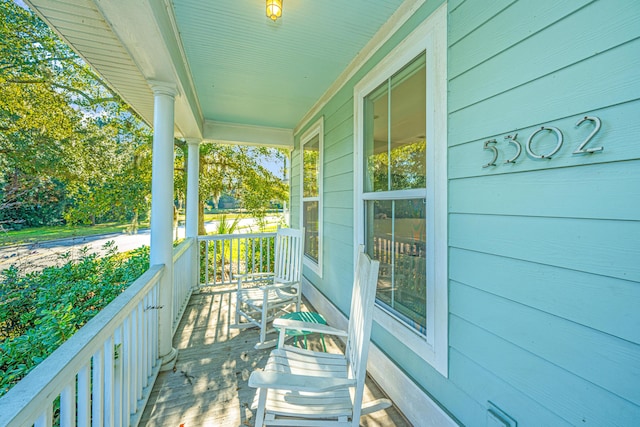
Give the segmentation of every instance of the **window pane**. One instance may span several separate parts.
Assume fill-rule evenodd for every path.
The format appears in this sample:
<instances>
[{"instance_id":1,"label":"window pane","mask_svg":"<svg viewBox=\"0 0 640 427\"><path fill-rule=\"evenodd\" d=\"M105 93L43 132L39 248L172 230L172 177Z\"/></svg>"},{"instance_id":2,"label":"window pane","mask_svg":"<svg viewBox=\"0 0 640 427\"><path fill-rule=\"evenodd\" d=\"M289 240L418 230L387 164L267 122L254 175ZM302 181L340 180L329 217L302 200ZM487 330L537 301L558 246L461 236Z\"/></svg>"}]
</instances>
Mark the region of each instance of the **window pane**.
<instances>
[{"instance_id":1,"label":"window pane","mask_svg":"<svg viewBox=\"0 0 640 427\"><path fill-rule=\"evenodd\" d=\"M376 295L378 303L422 333L426 335L426 240L425 199L404 200L367 201L366 208L367 221L366 230L368 254L381 262Z\"/></svg>"},{"instance_id":2,"label":"window pane","mask_svg":"<svg viewBox=\"0 0 640 427\"><path fill-rule=\"evenodd\" d=\"M318 197L319 158L319 136L316 136L306 143L303 148L304 164L304 170L303 197Z\"/></svg>"},{"instance_id":3,"label":"window pane","mask_svg":"<svg viewBox=\"0 0 640 427\"><path fill-rule=\"evenodd\" d=\"M303 227L305 228L304 251L305 255L318 262L319 234L318 205L318 201L305 201L303 204Z\"/></svg>"},{"instance_id":4,"label":"window pane","mask_svg":"<svg viewBox=\"0 0 640 427\"><path fill-rule=\"evenodd\" d=\"M388 82L385 82L364 99L364 116L365 122L364 145L365 177L364 192L381 191L387 191L389 187L388 154Z\"/></svg>"},{"instance_id":5,"label":"window pane","mask_svg":"<svg viewBox=\"0 0 640 427\"><path fill-rule=\"evenodd\" d=\"M390 139L391 143L390 156L390 190L424 188L426 184L426 145L425 141L426 127L426 73L425 56L424 54L391 78L391 124Z\"/></svg>"},{"instance_id":6,"label":"window pane","mask_svg":"<svg viewBox=\"0 0 640 427\"><path fill-rule=\"evenodd\" d=\"M416 328L426 334L426 240L425 199L395 201L394 230L394 297L393 306L397 312L411 320Z\"/></svg>"},{"instance_id":7,"label":"window pane","mask_svg":"<svg viewBox=\"0 0 640 427\"><path fill-rule=\"evenodd\" d=\"M426 56L424 53L417 58L364 98L364 167L365 171L364 192L370 192L423 188L426 184Z\"/></svg>"},{"instance_id":8,"label":"window pane","mask_svg":"<svg viewBox=\"0 0 640 427\"><path fill-rule=\"evenodd\" d=\"M374 259L380 261L376 298L391 306L393 298L393 242L392 229L393 201L387 200L383 201L377 200L370 200L366 202L366 246L368 254Z\"/></svg>"}]
</instances>

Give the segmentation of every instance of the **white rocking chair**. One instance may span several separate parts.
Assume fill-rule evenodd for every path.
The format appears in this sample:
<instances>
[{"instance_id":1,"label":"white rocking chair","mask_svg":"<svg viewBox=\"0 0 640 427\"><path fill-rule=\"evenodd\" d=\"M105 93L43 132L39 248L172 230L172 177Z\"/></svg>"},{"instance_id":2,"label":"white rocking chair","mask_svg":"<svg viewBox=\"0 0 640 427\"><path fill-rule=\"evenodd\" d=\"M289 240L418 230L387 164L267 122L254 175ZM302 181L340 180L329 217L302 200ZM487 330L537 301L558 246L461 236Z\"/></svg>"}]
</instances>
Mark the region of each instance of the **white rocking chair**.
<instances>
[{"instance_id":1,"label":"white rocking chair","mask_svg":"<svg viewBox=\"0 0 640 427\"><path fill-rule=\"evenodd\" d=\"M267 324L274 319L278 313L295 304L296 311L300 311L301 293L300 284L302 275L303 231L289 228L278 229L275 239L274 268L273 273L252 273L239 276L237 281L235 323L234 327L241 328L256 326L260 328L260 340L256 348L276 345L274 339L272 343L266 342Z\"/></svg>"},{"instance_id":2,"label":"white rocking chair","mask_svg":"<svg viewBox=\"0 0 640 427\"><path fill-rule=\"evenodd\" d=\"M360 416L389 407L392 403L387 399L379 399L362 406L368 353L379 262L371 260L365 253L360 252L355 274L348 333L325 325L278 319L273 322L280 329L279 346L271 352L264 371L255 371L250 375L249 386L258 388L254 405L257 409L255 426L272 425L305 426L359 426ZM284 344L286 329L302 330L347 337L345 355L317 352L301 349Z\"/></svg>"}]
</instances>

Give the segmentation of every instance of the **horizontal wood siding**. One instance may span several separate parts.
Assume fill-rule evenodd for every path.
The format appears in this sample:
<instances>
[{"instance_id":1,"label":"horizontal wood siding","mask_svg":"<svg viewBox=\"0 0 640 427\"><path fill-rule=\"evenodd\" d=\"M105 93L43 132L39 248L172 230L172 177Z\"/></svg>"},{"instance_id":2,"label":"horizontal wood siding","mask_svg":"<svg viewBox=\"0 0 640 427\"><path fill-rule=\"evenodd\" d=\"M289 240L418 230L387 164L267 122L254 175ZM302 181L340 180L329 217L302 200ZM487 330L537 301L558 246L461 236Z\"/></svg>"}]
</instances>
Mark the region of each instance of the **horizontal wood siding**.
<instances>
[{"instance_id":1,"label":"horizontal wood siding","mask_svg":"<svg viewBox=\"0 0 640 427\"><path fill-rule=\"evenodd\" d=\"M543 124L550 126L554 126L562 130L564 138L563 147L553 158L553 162L536 160L526 156L525 145L529 136L541 126L540 122L520 129L511 128L506 121L503 131L497 134L491 134L469 142L451 146L449 150L449 178L453 179L529 172L543 170L558 170L563 167L591 165L601 163L615 163L616 168L622 167L621 162L640 159L640 146L637 142L637 138L640 133L640 122L636 119L640 108L640 99L629 101L591 111L586 111L559 119L551 119ZM598 116L602 122L602 127L589 146L603 146L607 156L599 155L577 156L572 153L590 133L592 129L587 126L578 128L575 123L587 113ZM483 149L483 142L489 139L497 139L500 153L496 163L500 167L490 168L481 167L492 159L492 152ZM503 163L517 153L514 146L505 143L502 136L518 134L518 139L522 144L522 153L514 164ZM581 188L574 188L573 191L582 191L601 179L615 179L601 176L589 177L589 174L579 174L575 176L589 182ZM555 146L555 138L543 138L536 138L536 147L547 150L554 148L548 146L542 147L540 143L547 143L546 139ZM619 203L616 209L624 208ZM538 179L545 179L539 173Z\"/></svg>"},{"instance_id":2,"label":"horizontal wood siding","mask_svg":"<svg viewBox=\"0 0 640 427\"><path fill-rule=\"evenodd\" d=\"M294 149L291 153L290 189L290 227L301 227L300 220L300 203L301 197L300 174L300 140L298 135L294 142Z\"/></svg>"},{"instance_id":3,"label":"horizontal wood siding","mask_svg":"<svg viewBox=\"0 0 640 427\"><path fill-rule=\"evenodd\" d=\"M640 72L640 3L630 1L466 1L449 13L449 116L450 382L462 390L481 407L493 402L521 425L590 425L627 426L640 424L640 236L640 124ZM550 159L537 159L527 155L525 147L528 137L542 126L555 126L565 138L559 152ZM592 124L575 125L585 115L600 117L603 126L588 146L604 146L603 152L577 155L572 153L594 128ZM542 131L531 145L540 153L549 152L556 146L556 138ZM516 134L524 149L515 163L504 164L516 151L503 137ZM485 425L485 420L465 410L454 414L468 425ZM495 166L482 167L493 158L492 151L482 148L488 139L496 139L499 155Z\"/></svg>"},{"instance_id":4,"label":"horizontal wood siding","mask_svg":"<svg viewBox=\"0 0 640 427\"><path fill-rule=\"evenodd\" d=\"M309 269L304 270L305 277L317 286L325 296L334 301L343 313L347 313L350 305L351 290L349 286L353 277L353 104L352 87L342 89L309 124L315 123L322 115L324 120L323 185L323 258L322 277L319 277ZM296 227L300 220L299 203L300 158L299 153L300 136L306 131L308 125L295 136L295 149L292 155L292 174L293 178L292 195L292 223Z\"/></svg>"},{"instance_id":5,"label":"horizontal wood siding","mask_svg":"<svg viewBox=\"0 0 640 427\"><path fill-rule=\"evenodd\" d=\"M324 112L325 121L324 152L324 237L324 275L321 289L332 301L339 301L338 306L343 313L348 313L351 293L350 285L353 275L352 271L353 259L353 96L343 89L343 96L334 98L328 103Z\"/></svg>"},{"instance_id":6,"label":"horizontal wood siding","mask_svg":"<svg viewBox=\"0 0 640 427\"><path fill-rule=\"evenodd\" d=\"M518 422L518 426L623 426L640 425L640 140L640 3L633 0L518 1L512 0L450 0L448 6L449 341L449 379L441 375L386 330L376 324L371 335L378 346L422 388L465 426L485 426L490 401ZM441 3L428 0L416 13L333 98L320 113L325 119L324 186L324 276L311 281L346 314L348 310L353 263L353 86ZM528 137L542 126L555 126L563 135L563 145L551 159L537 159L527 155L525 147ZM591 154L572 154L594 128L593 123L576 124L585 116L598 116L603 126L587 147L604 147L604 151ZM557 142L550 132L539 132L531 146L536 153L550 152ZM515 147L503 137L516 134L523 151L514 163L503 163L515 155ZM496 139L497 166L482 167L492 159L492 151L482 148L488 139Z\"/></svg>"}]
</instances>

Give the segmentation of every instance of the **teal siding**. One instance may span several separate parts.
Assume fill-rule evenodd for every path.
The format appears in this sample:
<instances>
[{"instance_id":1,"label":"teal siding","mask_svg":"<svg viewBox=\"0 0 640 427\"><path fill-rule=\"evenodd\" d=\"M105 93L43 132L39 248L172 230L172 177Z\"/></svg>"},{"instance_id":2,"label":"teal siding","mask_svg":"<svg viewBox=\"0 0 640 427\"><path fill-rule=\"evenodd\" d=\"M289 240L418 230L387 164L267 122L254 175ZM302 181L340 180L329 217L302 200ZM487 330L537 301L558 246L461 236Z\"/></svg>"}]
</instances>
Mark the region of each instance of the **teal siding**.
<instances>
[{"instance_id":1,"label":"teal siding","mask_svg":"<svg viewBox=\"0 0 640 427\"><path fill-rule=\"evenodd\" d=\"M481 406L490 400L523 425L596 425L627 426L640 424L640 243L640 127L637 120L640 104L640 5L633 1L497 1L489 3L467 0L449 14L449 125L450 381ZM542 126L556 126L564 135L563 148L551 159L533 159L524 150L527 137ZM604 125L589 146L605 146L602 153L579 155L571 154L593 129L593 125L575 126L584 115L598 116ZM516 150L502 139L516 131L524 151L515 164L503 164ZM482 143L495 137L500 153L496 167L482 168L493 156ZM537 152L549 152L556 139L539 134L535 141ZM485 421L463 411L455 414L467 425L483 425Z\"/></svg>"},{"instance_id":2,"label":"teal siding","mask_svg":"<svg viewBox=\"0 0 640 427\"><path fill-rule=\"evenodd\" d=\"M373 339L414 381L465 426L484 426L490 400L523 426L625 426L640 425L640 91L640 2L633 0L536 0L451 0L448 7L449 346L449 378L444 378L383 328L374 324ZM428 0L319 113L325 119L324 186L324 277L305 274L343 313L348 311L351 293L353 242L353 86L442 2ZM527 137L542 126L555 126L563 132L564 145L552 159L533 159L524 150ZM576 127L576 122L586 115L600 117L603 127L588 146L604 146L604 152L584 155L571 154L593 129L592 123ZM516 150L502 138L515 132L524 149L515 164L503 164ZM495 167L482 168L491 158L491 151L483 149L484 141L496 138L500 154ZM536 152L550 151L556 139L542 133L534 139ZM299 161L294 152L294 183L298 175ZM300 199L294 187L292 200Z\"/></svg>"},{"instance_id":3,"label":"teal siding","mask_svg":"<svg viewBox=\"0 0 640 427\"><path fill-rule=\"evenodd\" d=\"M476 67L505 50L525 40L566 17L593 0L576 0L561 2L554 0L537 0L534 13L531 5L524 1L516 2L510 1L508 7L500 12L495 6L486 10L493 14L489 25L483 25L487 20L473 14L478 6L468 3L458 10L449 9L451 19L455 19L455 25L451 27L451 31L459 31L461 35L466 35L471 32L464 22L467 19L474 19L478 18L478 22L468 24L475 25L472 37L454 40L449 35L449 78L454 79L470 69ZM576 39L567 39L563 34L560 40L556 40L554 44L562 40L569 41L576 41ZM520 67L524 64L520 62L508 65L511 67ZM478 43L485 43L482 49L477 49ZM465 13L470 14L470 18L458 16ZM545 46L551 50L554 46ZM522 67L516 69L522 72Z\"/></svg>"},{"instance_id":4,"label":"teal siding","mask_svg":"<svg viewBox=\"0 0 640 427\"><path fill-rule=\"evenodd\" d=\"M323 265L321 278L309 270L305 270L305 277L313 282L326 297L333 301L346 314L349 309L351 292L350 285L352 283L353 235L353 97L349 90L344 89L331 100L322 113L308 123L313 124L320 116L324 116L323 188ZM294 180L299 180L299 156L293 155L292 160ZM297 220L291 224L299 224L299 203L294 208ZM303 129L296 137L296 144L299 144L299 137L307 129Z\"/></svg>"},{"instance_id":5,"label":"teal siding","mask_svg":"<svg viewBox=\"0 0 640 427\"><path fill-rule=\"evenodd\" d=\"M598 163L613 164L615 169L609 173L596 175L567 173L566 178L574 182L568 185L569 190L561 194L563 198L574 197L593 186L608 185L605 183L618 180L623 176L627 179L638 179L633 175L615 171L622 167L635 168L633 163L625 166L624 161L640 158L640 146L637 142L640 131L640 123L637 119L640 106L640 100L636 99L595 110L587 110L569 117L546 121L542 124L551 125L563 130L564 138L563 147L551 161L537 161L527 158L524 146L528 137L540 124L525 127L521 129L509 129L506 123L502 133L489 135L484 138L451 146L449 150L449 172L450 186L459 185L459 179L546 170L544 174L535 176L544 186L551 174L562 174L561 168L572 166L584 167ZM490 152L482 149L484 140L496 138L501 142L504 135L510 134L517 130L519 140L523 145L523 152L516 164L504 165L504 161L516 153L513 146L501 145L502 150L497 162L500 166L489 170L480 166L487 163L492 157ZM603 127L589 146L605 146L605 152L599 154L583 156L575 156L571 154L587 136L591 130L584 124L584 128L575 128L576 121L586 113L595 114L602 120ZM622 210L633 211L635 207L633 203L626 204L616 203L609 206L603 206L599 208L612 210L621 214ZM588 209L589 198L580 198L581 209ZM511 204L502 204L499 209L511 209ZM534 191L535 186L532 182L526 191ZM547 191L545 197L556 197L551 191ZM629 186L628 191L637 190L637 186ZM482 208L486 209L494 205L486 203ZM504 176L495 178L496 182L503 180ZM575 205L566 207L575 212ZM580 180L585 185L577 185L576 180ZM609 197L616 197L617 192L612 192ZM457 203L465 202L458 199L450 203ZM520 185L527 185L525 180L521 180ZM556 186L563 186L563 182L557 182ZM537 203L542 210L547 207ZM599 197L608 197L605 193ZM539 142L545 142L541 137Z\"/></svg>"},{"instance_id":6,"label":"teal siding","mask_svg":"<svg viewBox=\"0 0 640 427\"><path fill-rule=\"evenodd\" d=\"M499 135L514 129L522 129L543 124L569 116L579 117L586 112L593 112L609 106L635 100L640 96L640 75L637 71L640 61L640 38L537 79L478 102L465 106L461 109L451 113L449 117L450 143L454 145L476 140L481 135ZM455 100L455 94L465 94L465 89L456 89L455 84L451 82L449 91L451 99ZM486 84L487 75L482 75L480 80Z\"/></svg>"},{"instance_id":7,"label":"teal siding","mask_svg":"<svg viewBox=\"0 0 640 427\"><path fill-rule=\"evenodd\" d=\"M640 281L640 270L638 241L640 243L640 221L614 221L599 219L556 218L540 217L491 215L462 215L456 214L450 216L450 247L461 248L558 267L601 275L612 278Z\"/></svg>"},{"instance_id":8,"label":"teal siding","mask_svg":"<svg viewBox=\"0 0 640 427\"><path fill-rule=\"evenodd\" d=\"M291 154L291 163L290 186L290 225L293 227L300 227L300 203L301 197L300 174L300 162L299 137L295 141L295 147Z\"/></svg>"},{"instance_id":9,"label":"teal siding","mask_svg":"<svg viewBox=\"0 0 640 427\"><path fill-rule=\"evenodd\" d=\"M449 380L465 392L466 400L456 401L456 406L449 409L456 409L458 416L464 420L467 426L483 426L487 411L486 402L488 400L501 403L512 417L517 417L518 425L565 427L573 425L559 417L543 405L532 400L525 391L518 389L516 385L496 375L474 360L459 352L455 347L451 347L449 351L450 366L455 366L455 370L450 370Z\"/></svg>"},{"instance_id":10,"label":"teal siding","mask_svg":"<svg viewBox=\"0 0 640 427\"><path fill-rule=\"evenodd\" d=\"M637 312L637 303L640 297L640 288L635 282L611 278L575 270L468 250L452 248L450 252L450 279L458 283L472 283L481 290L497 298L502 298L549 314L622 339L634 343L638 343L640 327ZM515 286L514 282L521 277L527 277L536 286ZM632 369L639 368L637 364Z\"/></svg>"},{"instance_id":11,"label":"teal siding","mask_svg":"<svg viewBox=\"0 0 640 427\"><path fill-rule=\"evenodd\" d=\"M611 340L609 335L586 328L581 325L522 304L452 281L450 289L452 301L450 311L453 315L506 341L522 350L549 361L553 361L556 366L572 374L630 401L638 401L640 397L640 390L635 383L619 381L629 374L637 377L640 370L640 366L635 363L637 352L636 345L624 340ZM546 379L549 385L555 385L556 380ZM505 322L504 313L510 313L509 321ZM606 365L600 362L605 359L609 361Z\"/></svg>"}]
</instances>

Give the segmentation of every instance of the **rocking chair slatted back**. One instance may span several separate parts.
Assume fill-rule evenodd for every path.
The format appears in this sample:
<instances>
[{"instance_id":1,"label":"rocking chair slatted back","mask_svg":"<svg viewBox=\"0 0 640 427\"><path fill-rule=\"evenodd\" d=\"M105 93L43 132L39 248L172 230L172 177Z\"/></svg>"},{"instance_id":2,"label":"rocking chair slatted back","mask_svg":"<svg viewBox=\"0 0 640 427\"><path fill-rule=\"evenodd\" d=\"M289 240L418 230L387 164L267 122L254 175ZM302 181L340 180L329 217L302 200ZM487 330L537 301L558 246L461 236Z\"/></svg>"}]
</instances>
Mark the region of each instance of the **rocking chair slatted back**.
<instances>
[{"instance_id":1,"label":"rocking chair slatted back","mask_svg":"<svg viewBox=\"0 0 640 427\"><path fill-rule=\"evenodd\" d=\"M275 320L280 332L281 346L271 352L263 371L256 371L251 374L248 385L259 389L253 406L257 409L255 425L260 427L266 425L358 427L361 414L374 412L391 406L389 399L381 399L362 405L365 384L366 368L373 314L373 308L378 274L379 262L371 260L362 250L358 257L354 281L348 331L344 332L326 325L283 319ZM303 330L347 337L346 354L318 352L294 347L284 344L285 330Z\"/></svg>"},{"instance_id":2,"label":"rocking chair slatted back","mask_svg":"<svg viewBox=\"0 0 640 427\"><path fill-rule=\"evenodd\" d=\"M268 325L275 317L295 307L295 311L300 311L301 295L301 288L304 229L279 228L275 236L274 263L272 272L251 273L238 276L238 281L236 294L235 323L232 327L241 328L256 326L260 328L260 340L256 346L260 348L276 344L272 342L266 342L266 335L269 330Z\"/></svg>"},{"instance_id":3,"label":"rocking chair slatted back","mask_svg":"<svg viewBox=\"0 0 640 427\"><path fill-rule=\"evenodd\" d=\"M356 267L349 320L347 343L345 353L349 362L350 377L356 380L357 384L354 398L354 402L362 402L365 381L367 360L373 317L373 309L376 291L376 286L378 278L379 261L369 259L367 254L360 252L358 258ZM360 404L354 406L353 420L358 420L360 416Z\"/></svg>"},{"instance_id":4,"label":"rocking chair slatted back","mask_svg":"<svg viewBox=\"0 0 640 427\"><path fill-rule=\"evenodd\" d=\"M279 229L276 237L275 248L274 282L300 282L302 271L302 255L303 247L300 230L286 228L284 229Z\"/></svg>"}]
</instances>

